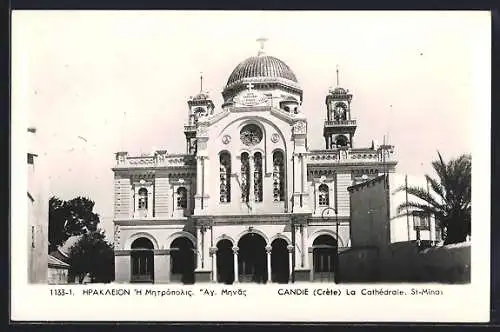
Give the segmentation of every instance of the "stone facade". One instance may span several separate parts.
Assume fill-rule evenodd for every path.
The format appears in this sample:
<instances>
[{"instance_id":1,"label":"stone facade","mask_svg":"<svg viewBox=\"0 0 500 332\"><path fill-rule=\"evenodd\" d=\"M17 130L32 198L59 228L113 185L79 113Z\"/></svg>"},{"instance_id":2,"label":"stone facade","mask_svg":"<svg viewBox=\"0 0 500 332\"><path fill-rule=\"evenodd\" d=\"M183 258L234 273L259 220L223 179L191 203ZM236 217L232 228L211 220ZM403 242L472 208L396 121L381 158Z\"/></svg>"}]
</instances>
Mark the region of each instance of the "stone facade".
<instances>
[{"instance_id":1,"label":"stone facade","mask_svg":"<svg viewBox=\"0 0 500 332\"><path fill-rule=\"evenodd\" d=\"M351 93L341 88L331 89L325 100L327 119L324 126L325 150L311 150L307 144L307 120L301 110L302 90L290 68L280 60L260 52L258 56L243 61L231 75L223 92L224 103L220 109L215 107L208 94L202 91L188 101L187 122L184 129L186 140L186 153L181 155L169 154L165 151L156 151L153 155L129 156L127 152L117 152L114 170L115 180L115 256L116 282L188 283L208 281L225 283L242 282L290 282L294 280L332 280L335 274L336 251L350 245L350 206L348 186L372 178L385 171L393 172L396 164L393 146L354 148L352 142L357 123L351 116Z\"/></svg>"},{"instance_id":2,"label":"stone facade","mask_svg":"<svg viewBox=\"0 0 500 332\"><path fill-rule=\"evenodd\" d=\"M49 216L48 207L48 192L44 161L42 156L40 156L39 149L37 145L36 132L36 128L28 128L29 140L27 159L28 167L28 189L27 193L28 215L28 280L30 283L43 284L47 283L48 269L48 220Z\"/></svg>"}]
</instances>

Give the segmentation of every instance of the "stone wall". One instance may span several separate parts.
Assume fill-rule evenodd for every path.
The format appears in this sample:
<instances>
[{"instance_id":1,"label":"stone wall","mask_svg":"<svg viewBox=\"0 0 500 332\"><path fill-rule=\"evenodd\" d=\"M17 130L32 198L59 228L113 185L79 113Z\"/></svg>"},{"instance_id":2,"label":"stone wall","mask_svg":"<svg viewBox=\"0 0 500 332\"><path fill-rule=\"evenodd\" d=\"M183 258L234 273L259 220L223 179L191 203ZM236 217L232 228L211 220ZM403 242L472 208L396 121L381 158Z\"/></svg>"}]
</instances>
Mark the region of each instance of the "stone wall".
<instances>
[{"instance_id":1,"label":"stone wall","mask_svg":"<svg viewBox=\"0 0 500 332\"><path fill-rule=\"evenodd\" d=\"M471 246L469 242L441 247L432 247L425 249L419 249L416 241L392 244L383 248L371 247L357 247L341 252L339 259L339 274L341 282L431 282L454 283L470 283L470 252Z\"/></svg>"}]
</instances>

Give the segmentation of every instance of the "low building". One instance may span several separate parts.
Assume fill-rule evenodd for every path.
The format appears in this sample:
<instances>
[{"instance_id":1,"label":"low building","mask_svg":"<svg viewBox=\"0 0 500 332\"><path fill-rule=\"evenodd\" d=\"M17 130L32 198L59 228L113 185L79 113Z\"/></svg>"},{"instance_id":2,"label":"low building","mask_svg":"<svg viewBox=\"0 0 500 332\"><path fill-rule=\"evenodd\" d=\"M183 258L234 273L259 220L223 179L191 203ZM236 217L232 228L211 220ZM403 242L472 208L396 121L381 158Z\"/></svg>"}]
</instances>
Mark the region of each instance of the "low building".
<instances>
[{"instance_id":1,"label":"low building","mask_svg":"<svg viewBox=\"0 0 500 332\"><path fill-rule=\"evenodd\" d=\"M74 282L78 283L78 279L74 280L69 280L69 271L71 267L70 253L73 246L77 244L80 239L81 239L82 235L77 235L69 237L62 245L60 245L57 249L50 253L49 258L49 283L72 283ZM51 282L55 280L59 282ZM65 280L63 279L65 274Z\"/></svg>"},{"instance_id":2,"label":"low building","mask_svg":"<svg viewBox=\"0 0 500 332\"><path fill-rule=\"evenodd\" d=\"M48 255L48 284L68 284L68 277L70 265L62 261L51 255Z\"/></svg>"},{"instance_id":3,"label":"low building","mask_svg":"<svg viewBox=\"0 0 500 332\"><path fill-rule=\"evenodd\" d=\"M339 258L339 273L341 281L347 282L402 281L414 282L423 281L464 282L470 281L470 244L465 247L441 246L440 242L441 238L440 231L434 216L412 208L398 212L398 207L406 201L424 203L413 196L407 194L405 187L416 187L426 188L426 179L391 173L349 187L351 214L351 225L350 229L351 247L341 252ZM448 260L443 262L443 256Z\"/></svg>"}]
</instances>

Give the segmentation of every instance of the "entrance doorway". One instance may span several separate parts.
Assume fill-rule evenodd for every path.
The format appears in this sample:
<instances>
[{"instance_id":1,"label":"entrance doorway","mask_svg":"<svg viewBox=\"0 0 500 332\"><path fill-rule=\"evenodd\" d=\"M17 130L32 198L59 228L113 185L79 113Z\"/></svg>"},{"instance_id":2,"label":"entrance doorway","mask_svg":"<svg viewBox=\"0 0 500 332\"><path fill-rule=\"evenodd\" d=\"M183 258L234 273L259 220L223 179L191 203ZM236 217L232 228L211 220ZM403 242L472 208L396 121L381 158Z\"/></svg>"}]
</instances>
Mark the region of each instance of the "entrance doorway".
<instances>
[{"instance_id":1,"label":"entrance doorway","mask_svg":"<svg viewBox=\"0 0 500 332\"><path fill-rule=\"evenodd\" d=\"M181 282L184 284L194 284L195 254L193 243L187 238L185 237L179 237L172 242L170 247L171 251L171 273L170 280L173 282Z\"/></svg>"},{"instance_id":2,"label":"entrance doorway","mask_svg":"<svg viewBox=\"0 0 500 332\"><path fill-rule=\"evenodd\" d=\"M337 242L332 236L328 235L320 235L314 240L313 245L313 278L314 280L331 282L335 281L336 260L337 254Z\"/></svg>"},{"instance_id":3,"label":"entrance doorway","mask_svg":"<svg viewBox=\"0 0 500 332\"><path fill-rule=\"evenodd\" d=\"M248 233L241 238L238 243L239 250L238 259L238 273L240 282L248 282L263 283L267 282L267 256L265 248L266 246L266 242L262 236L256 233Z\"/></svg>"},{"instance_id":4,"label":"entrance doorway","mask_svg":"<svg viewBox=\"0 0 500 332\"><path fill-rule=\"evenodd\" d=\"M234 257L232 249L233 246L231 241L226 239L222 239L217 244L216 260L217 266L217 280L219 283L230 284L234 283Z\"/></svg>"},{"instance_id":5,"label":"entrance doorway","mask_svg":"<svg viewBox=\"0 0 500 332\"><path fill-rule=\"evenodd\" d=\"M138 283L154 283L154 260L153 243L147 238L142 237L137 239L132 243L131 248L131 282Z\"/></svg>"},{"instance_id":6,"label":"entrance doorway","mask_svg":"<svg viewBox=\"0 0 500 332\"><path fill-rule=\"evenodd\" d=\"M271 245L272 246L271 257L271 263L272 281L278 283L288 283L290 274L289 267L289 256L287 247L288 243L284 239L278 238L273 241Z\"/></svg>"}]
</instances>

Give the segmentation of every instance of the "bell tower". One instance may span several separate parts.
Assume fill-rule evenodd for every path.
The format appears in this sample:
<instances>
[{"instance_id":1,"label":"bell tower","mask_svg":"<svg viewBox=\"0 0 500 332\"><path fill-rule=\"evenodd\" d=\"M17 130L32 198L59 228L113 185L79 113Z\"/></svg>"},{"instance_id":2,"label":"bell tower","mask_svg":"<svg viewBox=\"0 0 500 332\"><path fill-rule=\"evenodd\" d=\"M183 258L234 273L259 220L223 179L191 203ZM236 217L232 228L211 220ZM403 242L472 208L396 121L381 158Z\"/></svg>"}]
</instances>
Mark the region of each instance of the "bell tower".
<instances>
[{"instance_id":1,"label":"bell tower","mask_svg":"<svg viewBox=\"0 0 500 332\"><path fill-rule=\"evenodd\" d=\"M200 92L196 95L191 97L188 101L188 123L184 127L184 131L186 138L186 153L191 154L196 154L196 133L198 121L201 118L213 115L215 107L213 102L210 97L208 93L203 91L203 75L204 74L200 73Z\"/></svg>"},{"instance_id":2,"label":"bell tower","mask_svg":"<svg viewBox=\"0 0 500 332\"><path fill-rule=\"evenodd\" d=\"M336 88L330 88L325 100L327 112L327 116L325 121L323 134L325 139L325 149L348 148L353 148L353 137L357 126L356 121L351 118L351 103L353 95L339 85L339 70L337 65L336 75L337 74Z\"/></svg>"}]
</instances>

